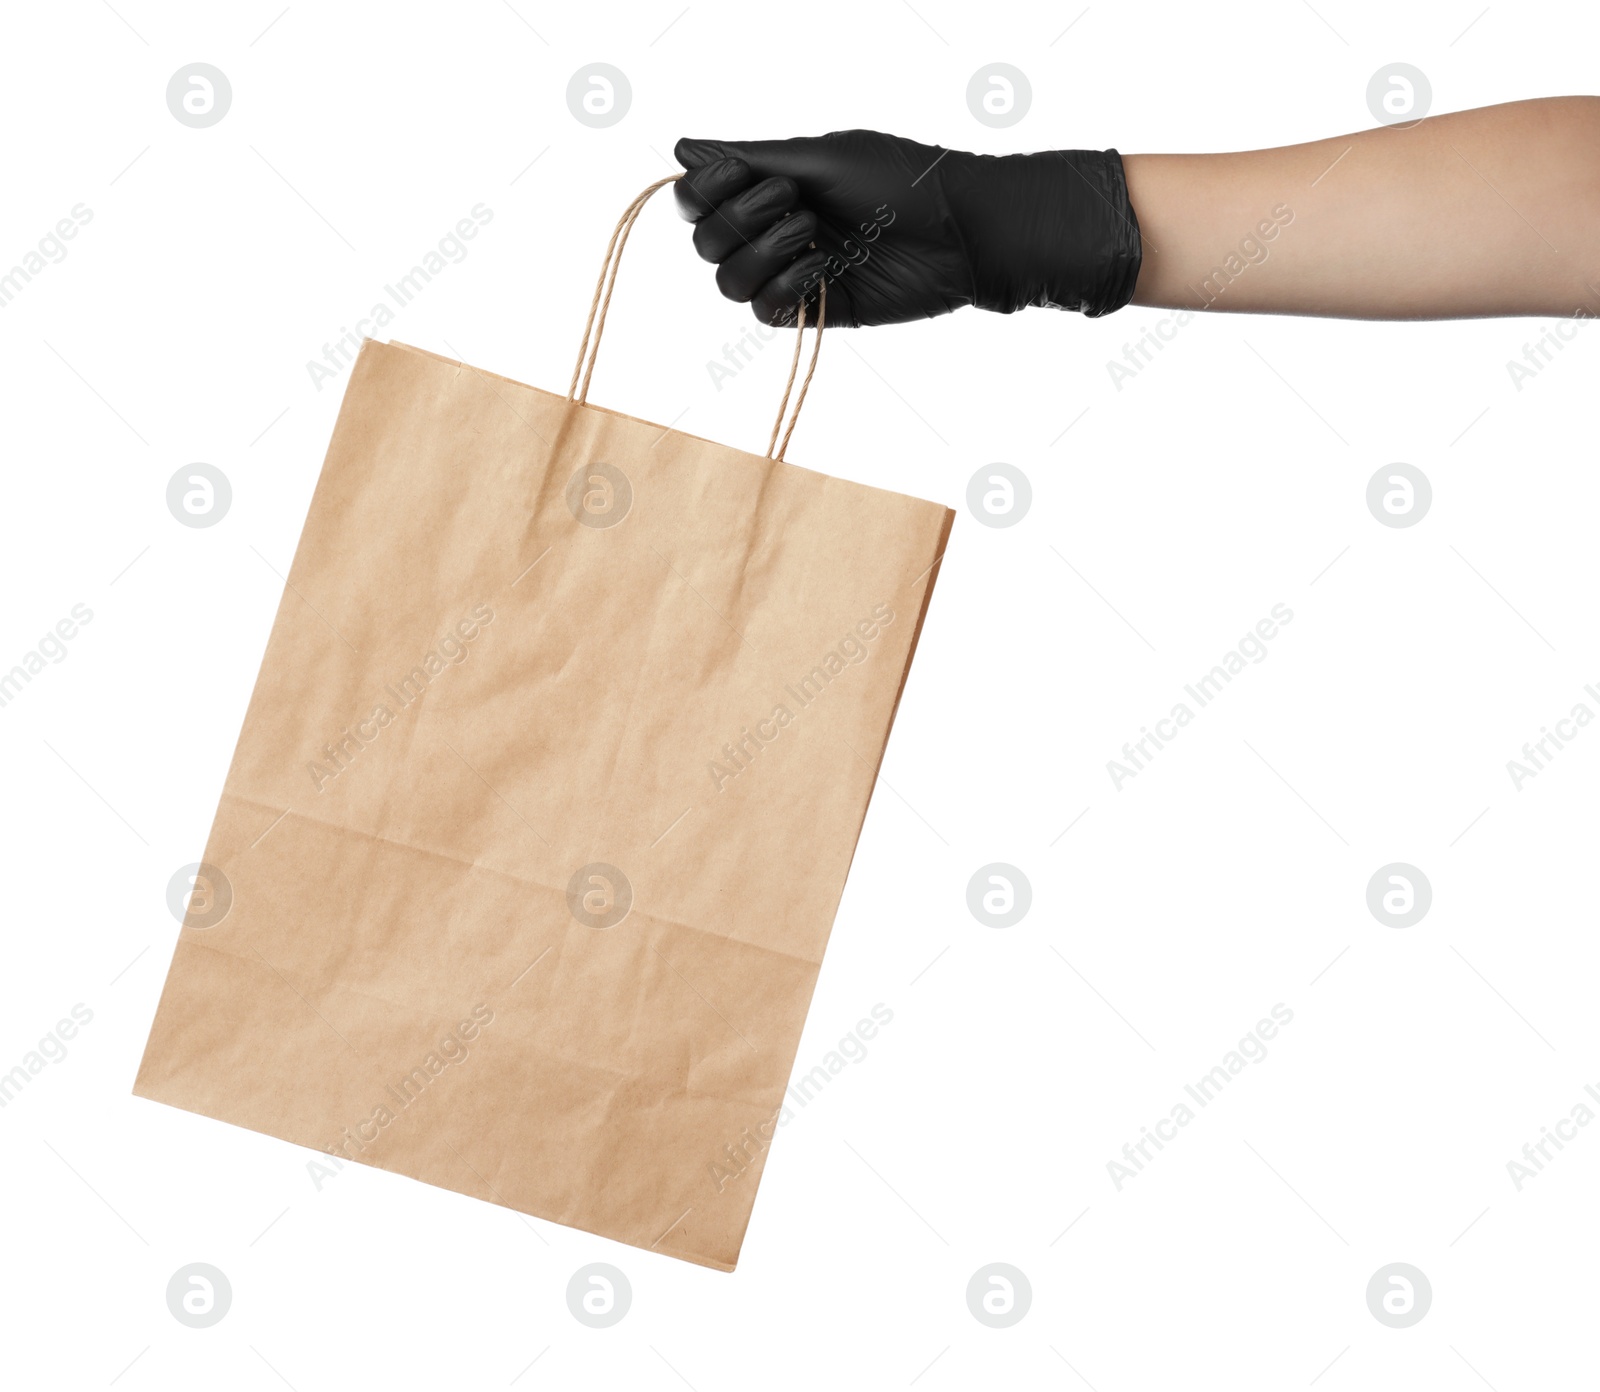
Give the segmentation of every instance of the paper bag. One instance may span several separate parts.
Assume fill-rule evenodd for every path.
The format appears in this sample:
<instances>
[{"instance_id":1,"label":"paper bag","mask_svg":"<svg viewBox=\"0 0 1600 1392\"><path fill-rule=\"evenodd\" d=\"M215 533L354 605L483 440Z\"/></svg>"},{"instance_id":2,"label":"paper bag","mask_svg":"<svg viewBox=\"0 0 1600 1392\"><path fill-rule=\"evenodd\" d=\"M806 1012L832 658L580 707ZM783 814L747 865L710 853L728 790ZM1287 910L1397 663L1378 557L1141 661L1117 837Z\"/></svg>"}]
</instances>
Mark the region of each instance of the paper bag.
<instances>
[{"instance_id":1,"label":"paper bag","mask_svg":"<svg viewBox=\"0 0 1600 1392\"><path fill-rule=\"evenodd\" d=\"M236 749L137 1080L136 1094L722 1271L734 1269L841 893L954 514L945 508L761 457L584 403L594 356L565 398L404 345L366 342L355 364ZM594 351L626 237L650 189L628 209L608 251Z\"/></svg>"}]
</instances>

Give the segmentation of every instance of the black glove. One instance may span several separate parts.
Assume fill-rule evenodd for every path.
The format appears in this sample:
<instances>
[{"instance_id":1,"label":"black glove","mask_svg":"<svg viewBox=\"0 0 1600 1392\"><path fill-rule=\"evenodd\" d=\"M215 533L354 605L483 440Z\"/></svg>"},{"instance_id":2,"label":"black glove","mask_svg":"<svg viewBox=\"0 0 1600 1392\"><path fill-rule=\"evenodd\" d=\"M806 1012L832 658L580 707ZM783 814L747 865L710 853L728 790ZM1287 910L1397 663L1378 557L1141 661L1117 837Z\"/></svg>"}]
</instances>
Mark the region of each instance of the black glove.
<instances>
[{"instance_id":1,"label":"black glove","mask_svg":"<svg viewBox=\"0 0 1600 1392\"><path fill-rule=\"evenodd\" d=\"M1008 314L1029 305L1064 308L1099 317L1130 301L1141 265L1141 242L1119 154L1114 150L987 156L942 149L871 131L855 130L787 140L746 142L682 139L674 152L689 173L674 186L680 213L695 224L694 243L701 257L718 265L717 284L727 298L751 304L758 319L772 325L793 325L802 294L814 322L818 281L827 280L827 323L831 326L869 326L937 316L968 304Z\"/></svg>"}]
</instances>

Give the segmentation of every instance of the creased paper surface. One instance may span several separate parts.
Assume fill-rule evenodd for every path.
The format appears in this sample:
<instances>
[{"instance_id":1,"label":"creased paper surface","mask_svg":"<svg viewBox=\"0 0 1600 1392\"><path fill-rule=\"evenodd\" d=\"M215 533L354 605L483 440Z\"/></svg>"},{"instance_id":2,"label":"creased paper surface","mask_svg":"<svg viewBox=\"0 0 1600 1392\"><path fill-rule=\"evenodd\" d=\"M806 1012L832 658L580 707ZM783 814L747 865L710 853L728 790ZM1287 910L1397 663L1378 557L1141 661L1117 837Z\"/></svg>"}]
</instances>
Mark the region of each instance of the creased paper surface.
<instances>
[{"instance_id":1,"label":"creased paper surface","mask_svg":"<svg viewBox=\"0 0 1600 1392\"><path fill-rule=\"evenodd\" d=\"M731 1271L748 1224L765 1147L735 1184L711 1177L746 1132L769 1139L953 514L940 505L834 479L541 391L413 348L367 342L352 374L203 858L232 899L215 924L218 885L192 900L134 1089L140 1095L676 1257Z\"/></svg>"}]
</instances>

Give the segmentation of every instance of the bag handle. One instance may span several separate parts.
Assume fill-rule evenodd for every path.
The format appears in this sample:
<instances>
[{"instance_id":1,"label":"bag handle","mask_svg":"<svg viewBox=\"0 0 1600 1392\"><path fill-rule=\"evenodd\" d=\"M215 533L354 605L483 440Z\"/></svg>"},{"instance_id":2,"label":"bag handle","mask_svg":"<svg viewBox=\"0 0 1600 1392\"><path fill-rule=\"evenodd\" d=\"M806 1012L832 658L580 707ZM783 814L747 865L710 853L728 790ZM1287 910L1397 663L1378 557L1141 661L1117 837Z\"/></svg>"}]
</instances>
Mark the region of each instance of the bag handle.
<instances>
[{"instance_id":1,"label":"bag handle","mask_svg":"<svg viewBox=\"0 0 1600 1392\"><path fill-rule=\"evenodd\" d=\"M645 204L659 189L684 177L675 173L647 187L630 203L613 231L595 290L567 398L569 402L585 403L622 255L632 228ZM806 307L803 297L798 306L796 343L785 388L765 457L782 461L816 368L825 320L826 280L819 281L819 308L809 365L785 428L784 421L797 373L802 339L806 324Z\"/></svg>"}]
</instances>

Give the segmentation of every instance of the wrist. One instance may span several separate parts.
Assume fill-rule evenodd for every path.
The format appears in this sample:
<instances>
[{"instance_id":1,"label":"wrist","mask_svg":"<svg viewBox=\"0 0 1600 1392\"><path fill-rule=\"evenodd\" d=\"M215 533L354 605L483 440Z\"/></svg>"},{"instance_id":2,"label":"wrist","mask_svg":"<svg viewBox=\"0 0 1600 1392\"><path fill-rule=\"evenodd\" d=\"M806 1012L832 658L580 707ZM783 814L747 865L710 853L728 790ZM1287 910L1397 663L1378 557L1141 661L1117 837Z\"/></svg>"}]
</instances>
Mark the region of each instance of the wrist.
<instances>
[{"instance_id":1,"label":"wrist","mask_svg":"<svg viewBox=\"0 0 1600 1392\"><path fill-rule=\"evenodd\" d=\"M973 156L946 177L973 276L975 305L1007 314L1031 305L1068 309L1097 317L1123 307L1132 297L1141 264L1141 240L1120 156L1116 150L1099 151L1054 151L1005 156Z\"/></svg>"}]
</instances>

